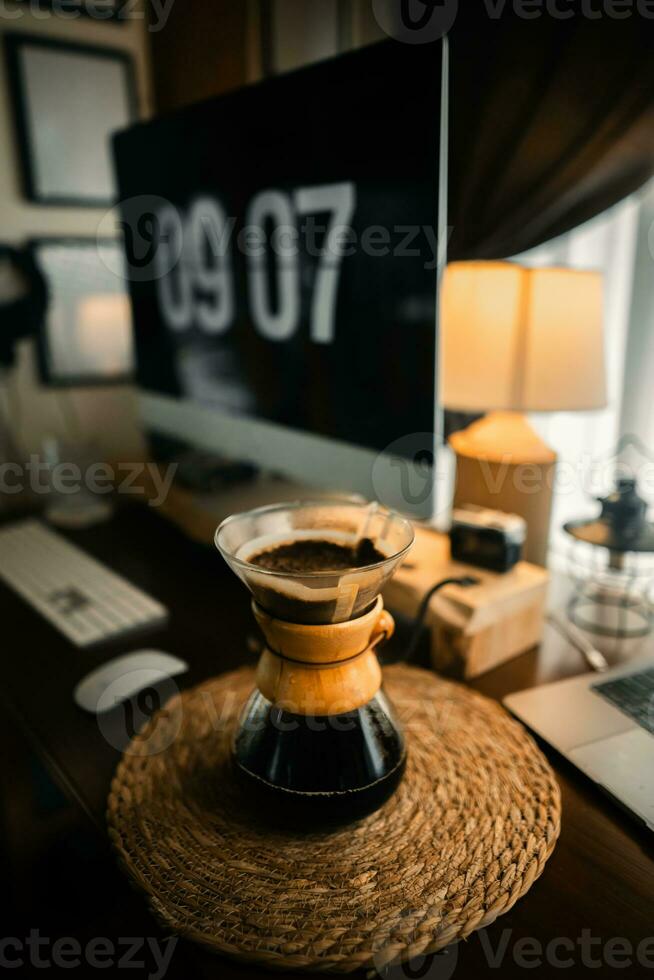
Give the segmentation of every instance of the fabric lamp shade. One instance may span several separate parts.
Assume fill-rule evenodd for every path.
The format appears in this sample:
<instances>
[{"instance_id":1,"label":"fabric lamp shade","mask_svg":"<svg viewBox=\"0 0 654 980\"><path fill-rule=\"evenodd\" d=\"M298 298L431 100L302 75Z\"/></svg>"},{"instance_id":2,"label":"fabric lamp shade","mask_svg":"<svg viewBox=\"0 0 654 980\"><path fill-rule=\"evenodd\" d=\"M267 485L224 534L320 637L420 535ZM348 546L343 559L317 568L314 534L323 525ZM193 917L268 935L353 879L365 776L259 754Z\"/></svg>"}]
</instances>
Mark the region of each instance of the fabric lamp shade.
<instances>
[{"instance_id":1,"label":"fabric lamp shade","mask_svg":"<svg viewBox=\"0 0 654 980\"><path fill-rule=\"evenodd\" d=\"M602 280L599 273L557 268L530 269L511 262L476 261L451 263L446 269L441 300L443 405L452 410L478 412L494 410L547 412L602 409L607 404L604 358Z\"/></svg>"}]
</instances>

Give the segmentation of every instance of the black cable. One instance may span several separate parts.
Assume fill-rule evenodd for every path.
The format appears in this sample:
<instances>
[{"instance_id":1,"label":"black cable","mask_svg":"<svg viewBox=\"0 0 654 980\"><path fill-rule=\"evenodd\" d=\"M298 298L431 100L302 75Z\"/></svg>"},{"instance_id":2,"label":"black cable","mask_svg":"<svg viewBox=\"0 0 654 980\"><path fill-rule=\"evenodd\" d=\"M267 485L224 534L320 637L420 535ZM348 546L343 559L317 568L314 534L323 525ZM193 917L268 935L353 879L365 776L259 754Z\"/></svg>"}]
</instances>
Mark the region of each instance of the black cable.
<instances>
[{"instance_id":1,"label":"black cable","mask_svg":"<svg viewBox=\"0 0 654 980\"><path fill-rule=\"evenodd\" d=\"M448 585L458 585L464 587L468 587L479 584L481 580L471 576L464 576L460 577L448 577L438 582L427 591L420 602L414 621L411 635L406 647L402 658L403 662L410 663L420 639L424 625L424 621L432 598L436 592Z\"/></svg>"}]
</instances>

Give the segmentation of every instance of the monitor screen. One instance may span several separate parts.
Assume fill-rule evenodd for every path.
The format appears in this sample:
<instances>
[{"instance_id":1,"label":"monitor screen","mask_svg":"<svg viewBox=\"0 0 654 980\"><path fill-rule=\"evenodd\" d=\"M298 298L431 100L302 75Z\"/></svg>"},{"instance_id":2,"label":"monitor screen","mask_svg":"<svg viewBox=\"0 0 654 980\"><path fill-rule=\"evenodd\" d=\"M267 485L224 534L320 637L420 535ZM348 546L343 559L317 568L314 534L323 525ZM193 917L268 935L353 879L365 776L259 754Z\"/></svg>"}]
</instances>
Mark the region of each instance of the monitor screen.
<instances>
[{"instance_id":1,"label":"monitor screen","mask_svg":"<svg viewBox=\"0 0 654 980\"><path fill-rule=\"evenodd\" d=\"M138 381L142 389L378 451L411 433L434 431L435 395L441 44L417 47L389 41L212 99L118 134L114 143L135 333Z\"/></svg>"}]
</instances>

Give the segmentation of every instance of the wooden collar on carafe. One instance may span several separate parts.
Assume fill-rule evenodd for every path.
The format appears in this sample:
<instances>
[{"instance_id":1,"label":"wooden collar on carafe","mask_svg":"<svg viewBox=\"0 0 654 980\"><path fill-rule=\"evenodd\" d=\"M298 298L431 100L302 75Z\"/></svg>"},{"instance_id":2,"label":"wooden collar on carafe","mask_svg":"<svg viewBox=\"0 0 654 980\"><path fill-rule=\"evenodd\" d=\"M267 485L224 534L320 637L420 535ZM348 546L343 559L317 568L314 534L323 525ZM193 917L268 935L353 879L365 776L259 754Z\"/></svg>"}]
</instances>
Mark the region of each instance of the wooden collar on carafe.
<instances>
[{"instance_id":1,"label":"wooden collar on carafe","mask_svg":"<svg viewBox=\"0 0 654 980\"><path fill-rule=\"evenodd\" d=\"M294 624L272 618L254 602L253 611L267 642L257 667L256 682L261 693L277 707L294 714L317 716L341 714L363 706L375 696L381 686L381 670L374 651L379 642L393 634L394 623L380 596L368 613L344 623L317 625Z\"/></svg>"}]
</instances>

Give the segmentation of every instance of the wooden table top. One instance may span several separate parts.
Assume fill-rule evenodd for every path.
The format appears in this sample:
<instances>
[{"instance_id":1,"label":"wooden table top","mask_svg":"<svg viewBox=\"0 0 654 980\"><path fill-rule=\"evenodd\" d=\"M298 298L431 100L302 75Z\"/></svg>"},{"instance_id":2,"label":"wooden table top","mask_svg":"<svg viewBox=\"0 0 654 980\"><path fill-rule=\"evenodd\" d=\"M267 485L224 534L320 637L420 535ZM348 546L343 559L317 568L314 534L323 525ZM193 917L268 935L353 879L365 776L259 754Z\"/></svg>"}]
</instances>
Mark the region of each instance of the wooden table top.
<instances>
[{"instance_id":1,"label":"wooden table top","mask_svg":"<svg viewBox=\"0 0 654 980\"><path fill-rule=\"evenodd\" d=\"M118 655L145 647L160 649L184 658L190 665L189 672L175 680L187 688L212 675L255 660L246 640L255 633L246 591L215 551L193 543L149 508L130 505L102 526L68 534L69 539L165 603L171 612L169 624L140 638L109 643L91 651L75 649L5 586L0 586L0 600L8 643L3 661L1 695L66 793L79 803L101 834L105 834L105 801L120 752L104 738L95 717L81 711L72 700L73 687L95 666ZM392 977L476 978L480 976L523 977L531 969L532 975L559 977L563 962L575 967L570 975L591 971L593 976L613 975L612 963L622 963L622 975L654 975L654 838L555 752L544 745L559 780L564 801L561 839L541 878L514 908L489 928L430 964L392 973ZM542 645L474 681L473 687L498 700L512 691L583 672L586 668L581 656L554 631L548 627ZM192 950L191 955L200 975L224 978L258 975L256 971Z\"/></svg>"}]
</instances>

